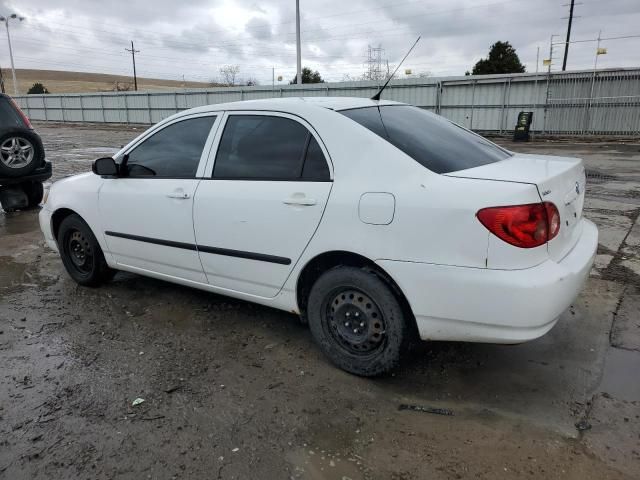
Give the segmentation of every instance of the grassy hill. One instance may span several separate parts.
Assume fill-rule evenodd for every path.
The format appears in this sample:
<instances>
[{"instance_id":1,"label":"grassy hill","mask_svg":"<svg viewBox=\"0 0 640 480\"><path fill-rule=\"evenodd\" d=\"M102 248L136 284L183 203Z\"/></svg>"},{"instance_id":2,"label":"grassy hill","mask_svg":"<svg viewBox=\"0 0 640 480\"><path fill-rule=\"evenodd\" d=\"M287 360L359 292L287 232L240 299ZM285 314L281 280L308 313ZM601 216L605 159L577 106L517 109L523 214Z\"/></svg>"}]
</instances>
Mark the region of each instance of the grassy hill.
<instances>
[{"instance_id":1,"label":"grassy hill","mask_svg":"<svg viewBox=\"0 0 640 480\"><path fill-rule=\"evenodd\" d=\"M123 84L130 84L133 91L133 77L127 76L93 73L46 70L16 69L16 76L20 94L25 94L32 85L37 82L43 83L50 93L77 93L114 91L116 82ZM181 88L201 88L209 86L209 84L200 82L186 82L170 80L143 78L138 77L138 90L154 91ZM6 93L13 94L13 82L10 68L2 68L2 75L4 80Z\"/></svg>"}]
</instances>

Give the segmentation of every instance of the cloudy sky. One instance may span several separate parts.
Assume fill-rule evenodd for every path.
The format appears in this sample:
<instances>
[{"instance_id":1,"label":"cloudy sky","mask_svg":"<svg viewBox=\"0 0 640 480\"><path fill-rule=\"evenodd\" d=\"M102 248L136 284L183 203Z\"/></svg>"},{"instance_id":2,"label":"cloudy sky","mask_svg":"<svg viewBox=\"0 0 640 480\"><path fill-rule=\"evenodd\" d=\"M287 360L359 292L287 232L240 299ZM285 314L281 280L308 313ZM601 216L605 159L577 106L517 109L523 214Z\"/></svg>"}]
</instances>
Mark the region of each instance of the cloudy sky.
<instances>
[{"instance_id":1,"label":"cloudy sky","mask_svg":"<svg viewBox=\"0 0 640 480\"><path fill-rule=\"evenodd\" d=\"M216 78L221 65L232 64L240 66L240 77L257 79L262 83L271 83L272 67L287 80L295 74L295 0L289 0L64 0L0 0L0 14L18 13L27 19L10 24L16 67L124 74L131 72L130 55L124 50L132 39L140 52L137 56L138 76L147 77L209 81ZM340 81L347 75L355 79L364 73L368 45L383 47L390 64L397 62L419 34L423 38L405 65L415 73L427 72L434 76L461 75L488 52L488 47L497 40L511 41L529 72L536 71L536 52L540 46L540 63L549 56L550 35L559 34L555 41L562 41L566 32L567 0L448 0L301 0L303 64L318 70L326 80ZM640 35L640 0L579 0L571 39L587 40L596 38L601 29L603 37ZM602 41L609 53L599 57L598 65L603 67L640 66L640 38ZM570 46L569 69L592 68L596 42L584 42ZM4 69L10 64L4 32L0 32L0 62ZM561 68L562 44L554 48L554 70Z\"/></svg>"}]
</instances>

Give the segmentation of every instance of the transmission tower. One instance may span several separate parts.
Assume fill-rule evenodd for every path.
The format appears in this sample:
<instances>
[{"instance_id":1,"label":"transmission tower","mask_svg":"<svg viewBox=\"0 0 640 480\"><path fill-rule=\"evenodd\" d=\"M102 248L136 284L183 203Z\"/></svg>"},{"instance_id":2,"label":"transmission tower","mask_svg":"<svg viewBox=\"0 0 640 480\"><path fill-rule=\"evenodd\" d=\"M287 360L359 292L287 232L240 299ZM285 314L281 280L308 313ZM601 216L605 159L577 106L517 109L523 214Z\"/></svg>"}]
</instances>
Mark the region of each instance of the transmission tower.
<instances>
[{"instance_id":1,"label":"transmission tower","mask_svg":"<svg viewBox=\"0 0 640 480\"><path fill-rule=\"evenodd\" d=\"M384 50L381 46L375 47L370 46L369 44L368 49L367 61L365 63L366 70L365 77L368 80L380 81L386 77L386 61L383 60Z\"/></svg>"}]
</instances>

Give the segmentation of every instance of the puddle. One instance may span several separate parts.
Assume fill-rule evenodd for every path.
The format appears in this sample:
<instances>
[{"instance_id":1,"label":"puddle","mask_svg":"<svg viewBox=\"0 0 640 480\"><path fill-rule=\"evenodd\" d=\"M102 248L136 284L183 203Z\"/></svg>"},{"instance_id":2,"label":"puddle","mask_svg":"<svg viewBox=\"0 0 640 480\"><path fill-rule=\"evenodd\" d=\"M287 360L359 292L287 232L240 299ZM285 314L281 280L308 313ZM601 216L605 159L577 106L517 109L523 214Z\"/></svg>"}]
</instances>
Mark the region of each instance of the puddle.
<instances>
[{"instance_id":1,"label":"puddle","mask_svg":"<svg viewBox=\"0 0 640 480\"><path fill-rule=\"evenodd\" d=\"M308 480L359 480L364 478L364 474L360 471L360 460L354 457L350 458L345 458L335 455L311 449L302 449L289 453L286 457L293 467L293 473L292 478L298 478Z\"/></svg>"},{"instance_id":2,"label":"puddle","mask_svg":"<svg viewBox=\"0 0 640 480\"><path fill-rule=\"evenodd\" d=\"M120 149L112 146L99 146L97 147L88 147L76 148L73 150L79 150L83 152L92 153L102 153L115 154Z\"/></svg>"},{"instance_id":3,"label":"puddle","mask_svg":"<svg viewBox=\"0 0 640 480\"><path fill-rule=\"evenodd\" d=\"M7 235L17 235L31 232L40 228L36 217L35 221L34 218L37 214L37 211L30 211L10 213L6 213L0 209L0 238L1 238Z\"/></svg>"},{"instance_id":4,"label":"puddle","mask_svg":"<svg viewBox=\"0 0 640 480\"><path fill-rule=\"evenodd\" d=\"M0 256L0 290L20 285L24 283L32 283L26 271L28 266L28 264L15 263L10 257L4 257Z\"/></svg>"},{"instance_id":5,"label":"puddle","mask_svg":"<svg viewBox=\"0 0 640 480\"><path fill-rule=\"evenodd\" d=\"M638 382L638 373L640 370L640 352L632 350L628 350L617 348L610 348L607 354L600 390L607 393L617 400L636 401L640 400L640 382Z\"/></svg>"}]
</instances>

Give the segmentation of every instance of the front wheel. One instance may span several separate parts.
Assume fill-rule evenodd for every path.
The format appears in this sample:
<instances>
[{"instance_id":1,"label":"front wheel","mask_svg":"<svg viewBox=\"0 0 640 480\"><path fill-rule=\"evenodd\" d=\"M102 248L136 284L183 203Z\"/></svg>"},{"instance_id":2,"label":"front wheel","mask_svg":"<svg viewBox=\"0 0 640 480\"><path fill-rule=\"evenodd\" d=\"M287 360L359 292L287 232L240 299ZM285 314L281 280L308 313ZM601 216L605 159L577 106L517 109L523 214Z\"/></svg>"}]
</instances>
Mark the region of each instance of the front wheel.
<instances>
[{"instance_id":1,"label":"front wheel","mask_svg":"<svg viewBox=\"0 0 640 480\"><path fill-rule=\"evenodd\" d=\"M326 271L316 282L311 289L308 304L308 316L310 328L315 341L334 364L346 371L361 376L374 376L386 373L397 366L402 352L409 340L409 328L401 307L391 288L380 278L371 272L358 268L342 266Z\"/></svg>"},{"instance_id":2,"label":"front wheel","mask_svg":"<svg viewBox=\"0 0 640 480\"><path fill-rule=\"evenodd\" d=\"M86 286L97 286L111 279L115 273L107 264L100 246L91 230L84 220L75 213L63 219L60 225L58 235L58 245L63 263L68 273L78 284Z\"/></svg>"}]
</instances>

